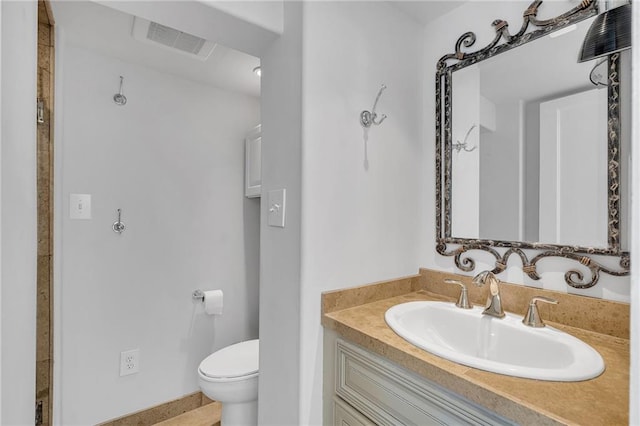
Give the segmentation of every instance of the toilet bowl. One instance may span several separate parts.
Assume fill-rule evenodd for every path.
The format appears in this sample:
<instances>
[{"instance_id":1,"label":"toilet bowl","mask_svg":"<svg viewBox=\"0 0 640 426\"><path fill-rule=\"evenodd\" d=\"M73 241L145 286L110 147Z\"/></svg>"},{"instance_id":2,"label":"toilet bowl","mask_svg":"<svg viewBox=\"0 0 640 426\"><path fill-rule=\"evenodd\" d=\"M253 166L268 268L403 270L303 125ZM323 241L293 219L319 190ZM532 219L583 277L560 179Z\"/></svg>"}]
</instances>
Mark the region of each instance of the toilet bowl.
<instances>
[{"instance_id":1,"label":"toilet bowl","mask_svg":"<svg viewBox=\"0 0 640 426\"><path fill-rule=\"evenodd\" d=\"M198 371L200 388L207 397L222 404L221 426L238 426L257 425L258 391L259 340L255 339L238 343L219 350L210 355L201 362Z\"/></svg>"}]
</instances>

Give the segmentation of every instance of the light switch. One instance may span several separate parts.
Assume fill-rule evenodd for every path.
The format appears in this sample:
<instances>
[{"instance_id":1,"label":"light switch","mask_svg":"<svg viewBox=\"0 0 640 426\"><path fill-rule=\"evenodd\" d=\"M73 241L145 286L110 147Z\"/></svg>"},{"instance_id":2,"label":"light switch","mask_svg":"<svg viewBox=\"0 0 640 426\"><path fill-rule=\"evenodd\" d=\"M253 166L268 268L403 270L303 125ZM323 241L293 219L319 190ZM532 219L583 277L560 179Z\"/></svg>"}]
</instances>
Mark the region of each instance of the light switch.
<instances>
[{"instance_id":1,"label":"light switch","mask_svg":"<svg viewBox=\"0 0 640 426\"><path fill-rule=\"evenodd\" d=\"M70 219L91 219L91 194L70 194Z\"/></svg>"},{"instance_id":2,"label":"light switch","mask_svg":"<svg viewBox=\"0 0 640 426\"><path fill-rule=\"evenodd\" d=\"M268 191L268 225L275 227L280 227L284 228L285 224L286 191L285 189L280 189L276 190Z\"/></svg>"}]
</instances>

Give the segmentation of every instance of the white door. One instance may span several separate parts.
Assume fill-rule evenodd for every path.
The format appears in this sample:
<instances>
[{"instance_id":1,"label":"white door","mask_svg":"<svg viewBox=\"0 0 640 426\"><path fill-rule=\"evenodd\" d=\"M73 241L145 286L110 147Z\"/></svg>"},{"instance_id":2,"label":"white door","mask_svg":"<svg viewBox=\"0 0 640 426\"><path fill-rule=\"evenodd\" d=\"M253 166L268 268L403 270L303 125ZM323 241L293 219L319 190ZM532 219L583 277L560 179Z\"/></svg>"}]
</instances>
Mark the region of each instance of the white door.
<instances>
[{"instance_id":1,"label":"white door","mask_svg":"<svg viewBox=\"0 0 640 426\"><path fill-rule=\"evenodd\" d=\"M593 89L540 104L540 242L597 247L607 247L607 158L607 89Z\"/></svg>"}]
</instances>

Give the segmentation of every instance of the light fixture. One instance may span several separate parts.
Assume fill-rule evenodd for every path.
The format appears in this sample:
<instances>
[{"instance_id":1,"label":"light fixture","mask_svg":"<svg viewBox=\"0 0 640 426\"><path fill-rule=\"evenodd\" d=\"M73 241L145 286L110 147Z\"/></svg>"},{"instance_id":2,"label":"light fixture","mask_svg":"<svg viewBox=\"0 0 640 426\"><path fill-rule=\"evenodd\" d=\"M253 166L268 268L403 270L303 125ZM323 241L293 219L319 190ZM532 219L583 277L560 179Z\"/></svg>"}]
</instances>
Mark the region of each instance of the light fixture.
<instances>
[{"instance_id":1,"label":"light fixture","mask_svg":"<svg viewBox=\"0 0 640 426\"><path fill-rule=\"evenodd\" d=\"M610 9L596 17L594 21L591 25L585 37L579 57L578 62L584 62L624 50L631 47L631 4L625 4L625 5Z\"/></svg>"},{"instance_id":2,"label":"light fixture","mask_svg":"<svg viewBox=\"0 0 640 426\"><path fill-rule=\"evenodd\" d=\"M261 68L262 67L258 66L254 68L253 67L253 72L259 77L261 77Z\"/></svg>"}]
</instances>

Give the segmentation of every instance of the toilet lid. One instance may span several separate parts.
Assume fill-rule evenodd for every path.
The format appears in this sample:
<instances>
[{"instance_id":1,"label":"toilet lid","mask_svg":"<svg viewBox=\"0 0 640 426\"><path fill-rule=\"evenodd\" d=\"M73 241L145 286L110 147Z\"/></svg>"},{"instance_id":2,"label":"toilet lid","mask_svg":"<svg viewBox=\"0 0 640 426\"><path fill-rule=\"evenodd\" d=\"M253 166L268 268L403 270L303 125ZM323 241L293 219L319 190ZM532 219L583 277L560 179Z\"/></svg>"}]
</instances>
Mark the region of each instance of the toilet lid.
<instances>
[{"instance_id":1,"label":"toilet lid","mask_svg":"<svg viewBox=\"0 0 640 426\"><path fill-rule=\"evenodd\" d=\"M259 339L237 343L219 350L210 355L202 361L199 368L202 374L208 377L215 378L231 378L251 375L258 372L259 360Z\"/></svg>"}]
</instances>

